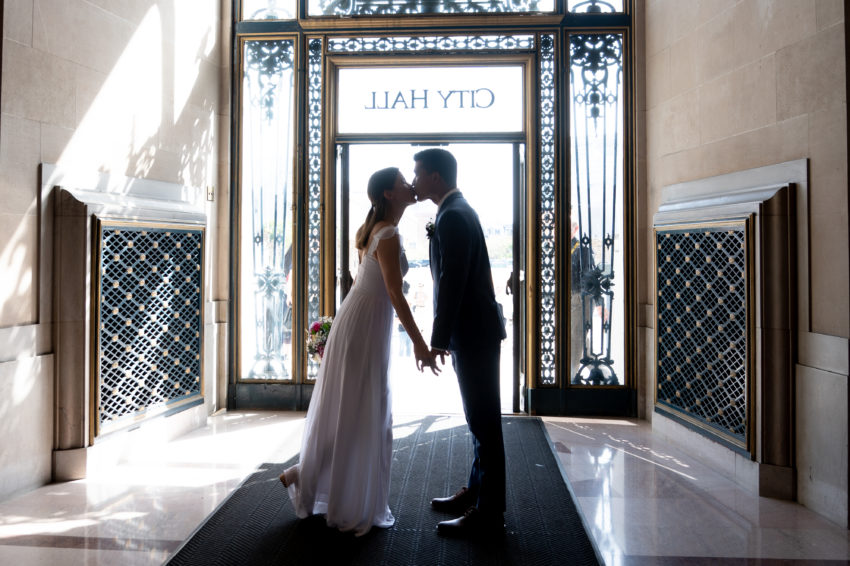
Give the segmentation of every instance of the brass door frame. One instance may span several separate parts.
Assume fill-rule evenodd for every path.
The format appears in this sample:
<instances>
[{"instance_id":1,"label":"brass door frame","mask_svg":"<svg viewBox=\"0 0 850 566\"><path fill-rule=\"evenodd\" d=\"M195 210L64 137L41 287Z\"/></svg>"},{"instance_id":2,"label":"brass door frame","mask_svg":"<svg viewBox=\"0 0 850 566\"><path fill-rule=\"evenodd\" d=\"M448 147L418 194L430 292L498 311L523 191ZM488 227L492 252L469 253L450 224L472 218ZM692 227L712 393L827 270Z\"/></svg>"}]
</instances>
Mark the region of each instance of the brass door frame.
<instances>
[{"instance_id":1,"label":"brass door frame","mask_svg":"<svg viewBox=\"0 0 850 566\"><path fill-rule=\"evenodd\" d=\"M243 251L240 245L240 238L242 227L242 202L241 198L242 184L243 149L242 132L243 124L239 112L242 107L244 93L241 88L234 88L233 93L233 104L234 112L232 116L231 145L234 149L234 156L230 165L231 175L231 193L230 197L231 213L231 264L237 268L231 269L230 284L233 297L229 309L229 318L232 323L232 327L229 333L230 351L232 352L228 382L228 389L248 384L265 385L283 383L290 384L297 380L280 381L259 379L244 380L239 377L242 357L240 316L241 304L241 296L238 291L243 285L240 268ZM291 33L241 34L234 43L234 50L241 55L245 43L249 41L292 41L295 61L299 61L303 56L299 35ZM297 189L301 184L301 168L299 167L301 147L298 131L299 118L295 115L290 118L293 126L293 177L291 181L296 188L294 196L296 201L300 198ZM234 67L234 82L240 81L243 76L245 60L239 56ZM301 91L296 81L293 94L294 101L293 108L298 109L303 104ZM298 214L292 214L294 241L298 242L298 234L302 227ZM292 309L293 328L305 326L303 320L299 317L300 309ZM295 348L297 342L293 340L293 370L303 365L299 360L299 348ZM301 261L302 252L299 245L293 245L293 267ZM228 390L228 398L232 397L233 391ZM296 279L294 286L300 285Z\"/></svg>"},{"instance_id":2,"label":"brass door frame","mask_svg":"<svg viewBox=\"0 0 850 566\"><path fill-rule=\"evenodd\" d=\"M311 256L308 235L310 213L322 213L318 311L327 314L334 281L329 279L327 252L336 253L327 245L330 215L334 200L327 195L335 187L331 165L336 141L356 141L356 137L336 136L329 115L321 116L321 164L315 168L310 165L310 121L317 118L311 114L311 46L316 39L321 47L321 107L328 112L333 108L329 65L360 65L369 59L400 64L429 60L451 65L463 60L482 65L489 60L527 59L525 92L526 196L526 291L523 296L528 307L525 319L526 386L554 396L561 390L570 389L564 370L569 355L564 347L569 337L569 292L557 284L554 293L554 383L541 384L540 285L539 197L541 155L540 118L543 41L552 41L548 57L554 63L551 116L554 140L549 141L553 160L551 173L554 192L555 283L565 279L569 273L561 245L568 232L569 188L569 77L565 66L569 58L568 36L572 33L618 33L624 36L624 136L626 143L624 158L624 268L623 288L627 311L624 315L625 343L624 386L636 394L637 374L636 342L637 330L637 221L635 189L635 161L633 140L635 131L634 92L635 87L630 4L627 0L624 13L601 15L568 14L558 3L557 13L528 15L502 14L337 18L302 17L292 21L241 21L235 17L234 46L244 39L297 35L298 71L296 82L298 117L294 126L296 140L295 197L296 201L295 294L305 300L293 313L293 328L303 328L316 307L308 297L312 289L307 269ZM329 52L328 43L341 37L357 38L473 37L482 36L533 36L533 47L513 50L463 49L461 56L438 50L381 55L375 51ZM294 384L312 387L313 380L308 377L308 361L300 344L293 353ZM311 197L312 176L317 176L322 202L315 208ZM434 141L455 141L453 135L430 138ZM403 137L386 136L386 142L404 141ZM239 67L239 54L234 48L234 68ZM233 109L234 125L238 125L238 106ZM234 86L232 100L236 103L238 89ZM259 30L279 30L274 34Z\"/></svg>"},{"instance_id":3,"label":"brass door frame","mask_svg":"<svg viewBox=\"0 0 850 566\"><path fill-rule=\"evenodd\" d=\"M481 144L491 143L512 146L512 172L513 222L514 228L512 232L513 252L512 272L507 284L511 290L512 311L515 321L512 336L506 338L511 341L514 354L512 366L512 412L517 413L527 410L527 384L523 387L519 378L526 375L527 370L524 346L522 339L526 334L523 316L528 311L524 297L526 290L524 278L524 250L520 248L527 221L520 216L525 209L522 203L526 196L526 188L524 175L527 170L520 147L526 148L524 142L484 141L467 142ZM350 242L346 236L349 232L348 216L348 186L350 179L348 174L349 154L352 145L368 144L377 145L372 140L362 142L338 141L336 144L339 157L334 171L342 170L340 192L342 209L339 222L344 244L340 246L342 258L335 262L332 270L336 275L331 292L336 299L336 282L342 287L341 296L345 297L352 283L349 266L348 246ZM526 398L525 409L520 401ZM461 145L465 141L460 141L453 145ZM406 145L400 141L393 144ZM336 227L336 218L331 223Z\"/></svg>"},{"instance_id":4,"label":"brass door frame","mask_svg":"<svg viewBox=\"0 0 850 566\"><path fill-rule=\"evenodd\" d=\"M479 56L439 56L379 57L372 55L335 55L326 57L325 120L323 127L323 159L324 167L322 185L322 225L320 286L321 290L320 311L323 315L334 315L337 279L336 270L336 189L337 185L336 170L336 149L338 144L367 143L371 144L390 143L436 144L445 143L520 143L525 145L525 187L534 187L537 174L534 133L537 107L533 95L536 78L533 54L512 54L503 55L483 54ZM463 66L495 66L518 65L523 66L523 128L521 132L427 134L417 133L393 134L340 134L337 130L337 70L343 68L438 66L454 67ZM530 259L536 257L537 215L530 211L536 210L536 196L533 191L526 191L526 205L525 234L518 235L521 242L524 237L526 245L525 256L529 261L524 267L526 282L537 276L535 262ZM531 328L538 309L526 305L537 305L537 285L525 285L519 300L523 302L526 315L525 328ZM526 378L525 388L534 386L537 374L536 356L526 355L523 361L524 367L517 368ZM526 333L525 352L536 352L537 333ZM517 349L514 356L519 355L521 350ZM514 409L519 410L516 399Z\"/></svg>"}]
</instances>

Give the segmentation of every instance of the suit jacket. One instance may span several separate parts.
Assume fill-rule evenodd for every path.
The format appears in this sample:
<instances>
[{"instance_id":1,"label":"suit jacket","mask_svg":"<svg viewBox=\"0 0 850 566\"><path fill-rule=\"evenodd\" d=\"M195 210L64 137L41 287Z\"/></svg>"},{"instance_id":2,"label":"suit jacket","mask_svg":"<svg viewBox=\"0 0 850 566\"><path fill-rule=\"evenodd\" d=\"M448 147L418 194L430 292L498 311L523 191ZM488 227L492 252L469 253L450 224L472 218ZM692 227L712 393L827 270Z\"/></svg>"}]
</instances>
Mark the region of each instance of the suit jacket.
<instances>
[{"instance_id":1,"label":"suit jacket","mask_svg":"<svg viewBox=\"0 0 850 566\"><path fill-rule=\"evenodd\" d=\"M478 216L459 192L448 196L442 204L435 219L435 229L430 242L430 264L434 285L434 321L431 339L431 347L449 350L456 350L499 341L506 337L505 324L500 305L496 302L488 252Z\"/></svg>"}]
</instances>

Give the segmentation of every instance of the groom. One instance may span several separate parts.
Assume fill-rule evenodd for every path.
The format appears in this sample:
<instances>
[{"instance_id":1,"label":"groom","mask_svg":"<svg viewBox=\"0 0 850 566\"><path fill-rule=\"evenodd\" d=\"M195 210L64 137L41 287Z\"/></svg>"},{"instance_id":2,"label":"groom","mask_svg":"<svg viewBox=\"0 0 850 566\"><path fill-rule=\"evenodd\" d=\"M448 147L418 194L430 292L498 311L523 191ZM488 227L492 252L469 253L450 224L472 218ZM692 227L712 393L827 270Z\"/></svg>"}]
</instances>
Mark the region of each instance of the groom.
<instances>
[{"instance_id":1,"label":"groom","mask_svg":"<svg viewBox=\"0 0 850 566\"><path fill-rule=\"evenodd\" d=\"M431 342L432 352L445 362L445 355L450 355L458 380L466 419L473 439L474 457L468 483L453 496L433 499L431 505L435 510L453 513L462 516L438 523L438 533L448 535L464 535L497 533L504 531L505 493L505 458L502 432L499 373L501 340L506 337L501 309L496 301L484 235L477 215L456 187L457 161L447 150L432 148L416 153L413 186L419 200L429 199L439 206L430 239L430 264L434 287L434 318Z\"/></svg>"}]
</instances>

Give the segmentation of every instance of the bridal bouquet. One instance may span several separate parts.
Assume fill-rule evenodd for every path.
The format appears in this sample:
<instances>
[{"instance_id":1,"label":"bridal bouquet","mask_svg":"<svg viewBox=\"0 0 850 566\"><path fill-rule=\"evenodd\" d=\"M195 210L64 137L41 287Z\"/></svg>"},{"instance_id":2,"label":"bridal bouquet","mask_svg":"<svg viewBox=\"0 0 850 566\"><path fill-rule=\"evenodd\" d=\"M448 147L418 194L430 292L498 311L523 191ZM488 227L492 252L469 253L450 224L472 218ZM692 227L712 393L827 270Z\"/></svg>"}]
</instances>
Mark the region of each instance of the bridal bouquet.
<instances>
[{"instance_id":1,"label":"bridal bouquet","mask_svg":"<svg viewBox=\"0 0 850 566\"><path fill-rule=\"evenodd\" d=\"M321 359L324 353L325 346L333 321L333 317L327 316L323 316L311 324L308 330L307 343L307 351L317 362Z\"/></svg>"}]
</instances>

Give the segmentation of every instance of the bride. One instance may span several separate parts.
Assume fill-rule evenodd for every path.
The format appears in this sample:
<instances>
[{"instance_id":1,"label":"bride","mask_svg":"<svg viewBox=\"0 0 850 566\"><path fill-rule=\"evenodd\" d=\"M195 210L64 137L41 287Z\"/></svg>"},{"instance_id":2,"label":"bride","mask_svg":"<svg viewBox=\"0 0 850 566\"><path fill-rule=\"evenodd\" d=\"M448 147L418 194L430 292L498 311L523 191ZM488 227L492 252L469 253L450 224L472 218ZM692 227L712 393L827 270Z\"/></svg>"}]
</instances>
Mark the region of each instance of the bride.
<instances>
[{"instance_id":1,"label":"bride","mask_svg":"<svg viewBox=\"0 0 850 566\"><path fill-rule=\"evenodd\" d=\"M397 226L406 208L416 201L415 194L398 169L393 167L377 171L370 178L367 191L372 206L356 235L360 264L353 286L339 308L330 331L306 418L299 463L285 470L279 479L287 488L299 519L324 513L327 525L362 536L373 526L391 527L395 520L388 505L392 443L391 399L388 380L390 343L394 309L413 343L417 367L422 372L425 366L438 373L435 360L415 323L402 291L402 279L408 268Z\"/></svg>"}]
</instances>

